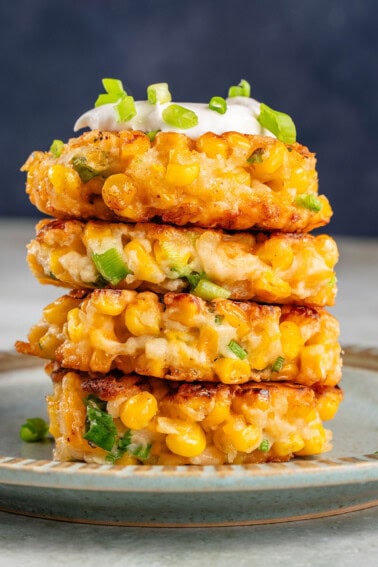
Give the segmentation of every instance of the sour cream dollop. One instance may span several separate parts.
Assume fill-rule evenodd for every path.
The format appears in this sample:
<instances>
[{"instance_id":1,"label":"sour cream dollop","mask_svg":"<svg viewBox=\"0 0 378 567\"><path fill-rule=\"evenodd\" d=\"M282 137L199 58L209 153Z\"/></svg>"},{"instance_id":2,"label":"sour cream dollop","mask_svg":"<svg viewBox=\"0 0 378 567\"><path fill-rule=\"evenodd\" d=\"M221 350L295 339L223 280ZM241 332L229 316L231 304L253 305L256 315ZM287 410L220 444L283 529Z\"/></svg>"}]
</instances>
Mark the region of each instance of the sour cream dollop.
<instances>
[{"instance_id":1,"label":"sour cream dollop","mask_svg":"<svg viewBox=\"0 0 378 567\"><path fill-rule=\"evenodd\" d=\"M92 130L112 131L135 130L140 130L144 132L157 131L167 131L183 133L192 138L197 138L208 131L217 134L222 134L231 130L245 134L260 135L275 137L273 133L261 126L257 119L260 113L260 103L254 99L247 97L233 97L226 99L227 105L227 110L224 115L210 109L207 103L176 103L195 112L198 118L198 125L187 129L173 127L164 122L162 115L164 109L170 106L172 102L152 105L147 101L136 101L135 105L137 113L132 119L126 122L117 122L114 104L107 104L91 109L80 116L74 125L74 132L86 127Z\"/></svg>"}]
</instances>

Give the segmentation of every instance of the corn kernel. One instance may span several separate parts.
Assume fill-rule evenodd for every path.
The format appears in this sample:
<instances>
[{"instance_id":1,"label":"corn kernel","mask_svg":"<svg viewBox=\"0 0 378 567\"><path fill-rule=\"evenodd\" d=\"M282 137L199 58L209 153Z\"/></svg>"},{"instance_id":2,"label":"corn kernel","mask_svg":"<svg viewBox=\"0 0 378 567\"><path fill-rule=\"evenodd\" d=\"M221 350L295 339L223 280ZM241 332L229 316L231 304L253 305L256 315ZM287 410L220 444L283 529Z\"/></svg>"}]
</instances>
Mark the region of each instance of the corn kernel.
<instances>
[{"instance_id":1,"label":"corn kernel","mask_svg":"<svg viewBox=\"0 0 378 567\"><path fill-rule=\"evenodd\" d=\"M311 455L321 453L326 449L327 445L327 438L325 430L321 424L318 424L311 429L313 435L308 439L304 439L304 447L300 450L295 452L299 455Z\"/></svg>"},{"instance_id":2,"label":"corn kernel","mask_svg":"<svg viewBox=\"0 0 378 567\"><path fill-rule=\"evenodd\" d=\"M229 384L240 383L248 381L250 377L251 373L251 369L248 361L244 360L235 359L227 358L222 358L214 361L214 370L222 383Z\"/></svg>"},{"instance_id":3,"label":"corn kernel","mask_svg":"<svg viewBox=\"0 0 378 567\"><path fill-rule=\"evenodd\" d=\"M287 456L293 453L297 453L299 451L304 447L305 443L302 437L296 432L293 432L288 435L286 439L281 440L275 442L272 448L274 455L281 457Z\"/></svg>"},{"instance_id":4,"label":"corn kernel","mask_svg":"<svg viewBox=\"0 0 378 567\"><path fill-rule=\"evenodd\" d=\"M200 307L199 300L195 297L189 294L184 296L180 296L180 300L175 302L168 307L167 311L167 315L169 312L169 319L179 322L188 327L196 326L196 317L200 311Z\"/></svg>"},{"instance_id":5,"label":"corn kernel","mask_svg":"<svg viewBox=\"0 0 378 567\"><path fill-rule=\"evenodd\" d=\"M324 345L321 344L317 345L304 346L302 350L300 355L301 363L302 368L306 368L310 369L312 377L314 377L315 381L322 381L322 382L326 380L330 365L329 357L326 356Z\"/></svg>"},{"instance_id":6,"label":"corn kernel","mask_svg":"<svg viewBox=\"0 0 378 567\"><path fill-rule=\"evenodd\" d=\"M226 159L228 152L228 147L226 142L220 137L212 133L206 133L198 138L196 143L197 147L200 152L204 152L209 158L214 158L220 156Z\"/></svg>"},{"instance_id":7,"label":"corn kernel","mask_svg":"<svg viewBox=\"0 0 378 567\"><path fill-rule=\"evenodd\" d=\"M159 335L160 331L161 308L156 296L151 293L146 292L138 295L136 300L127 307L125 314L125 322L128 329L134 336L151 335Z\"/></svg>"},{"instance_id":8,"label":"corn kernel","mask_svg":"<svg viewBox=\"0 0 378 567\"><path fill-rule=\"evenodd\" d=\"M91 371L93 372L108 373L111 369L112 362L114 357L110 354L107 353L100 349L94 349L91 357L89 366Z\"/></svg>"},{"instance_id":9,"label":"corn kernel","mask_svg":"<svg viewBox=\"0 0 378 567\"><path fill-rule=\"evenodd\" d=\"M113 316L117 316L122 313L125 308L127 304L127 297L122 292L116 291L112 291L107 293L106 292L92 296L92 303L100 313L107 315Z\"/></svg>"},{"instance_id":10,"label":"corn kernel","mask_svg":"<svg viewBox=\"0 0 378 567\"><path fill-rule=\"evenodd\" d=\"M252 165L253 173L255 177L262 181L266 181L283 165L287 152L285 145L277 143L265 149L262 157L264 157L260 163L256 163Z\"/></svg>"},{"instance_id":11,"label":"corn kernel","mask_svg":"<svg viewBox=\"0 0 378 567\"><path fill-rule=\"evenodd\" d=\"M124 210L131 202L136 192L136 189L130 178L124 174L120 173L109 176L106 180L102 188L102 192L105 203L111 208L116 202L117 210Z\"/></svg>"},{"instance_id":12,"label":"corn kernel","mask_svg":"<svg viewBox=\"0 0 378 567\"><path fill-rule=\"evenodd\" d=\"M143 391L131 397L122 404L120 408L120 418L125 426L133 430L139 430L147 427L152 418L156 415L158 408L157 400L152 394L146 391Z\"/></svg>"},{"instance_id":13,"label":"corn kernel","mask_svg":"<svg viewBox=\"0 0 378 567\"><path fill-rule=\"evenodd\" d=\"M271 300L278 300L286 298L290 296L291 292L291 287L288 282L285 281L271 271L267 271L261 275L261 277L257 279L255 285L261 297Z\"/></svg>"},{"instance_id":14,"label":"corn kernel","mask_svg":"<svg viewBox=\"0 0 378 567\"><path fill-rule=\"evenodd\" d=\"M176 454L185 457L194 457L199 455L206 449L206 437L201 427L196 423L189 423L182 422L179 434L168 434L166 438L166 443L169 449Z\"/></svg>"},{"instance_id":15,"label":"corn kernel","mask_svg":"<svg viewBox=\"0 0 378 567\"><path fill-rule=\"evenodd\" d=\"M70 339L75 342L79 342L81 340L85 337L85 329L82 321L81 320L81 314L79 308L74 308L69 311L67 315L67 332Z\"/></svg>"},{"instance_id":16,"label":"corn kernel","mask_svg":"<svg viewBox=\"0 0 378 567\"><path fill-rule=\"evenodd\" d=\"M173 163L168 163L165 178L168 183L179 186L185 186L191 184L197 178L199 174L200 168L198 163L183 164Z\"/></svg>"},{"instance_id":17,"label":"corn kernel","mask_svg":"<svg viewBox=\"0 0 378 567\"><path fill-rule=\"evenodd\" d=\"M127 131L119 136L122 138L121 154L121 158L125 160L126 158L134 157L146 152L150 149L150 142L149 138L145 135L137 136L134 131L130 136Z\"/></svg>"},{"instance_id":18,"label":"corn kernel","mask_svg":"<svg viewBox=\"0 0 378 567\"><path fill-rule=\"evenodd\" d=\"M222 401L217 400L213 409L205 418L202 423L205 429L212 429L228 419L230 414L230 409L229 405L226 401Z\"/></svg>"},{"instance_id":19,"label":"corn kernel","mask_svg":"<svg viewBox=\"0 0 378 567\"><path fill-rule=\"evenodd\" d=\"M136 240L131 240L124 248L124 252L127 258L127 265L134 274L136 278L142 280L154 283L159 283L164 279L164 275L156 263L151 256L145 249L141 243Z\"/></svg>"},{"instance_id":20,"label":"corn kernel","mask_svg":"<svg viewBox=\"0 0 378 567\"><path fill-rule=\"evenodd\" d=\"M250 330L250 325L248 324L247 317L244 311L234 303L229 301L218 301L217 304L217 313L223 315L225 322L236 328L237 332L238 338L240 338L247 334Z\"/></svg>"},{"instance_id":21,"label":"corn kernel","mask_svg":"<svg viewBox=\"0 0 378 567\"><path fill-rule=\"evenodd\" d=\"M78 305L79 301L69 296L62 296L52 303L46 306L43 310L43 315L47 322L53 324L61 326L66 322L67 318L67 314L69 310L74 308Z\"/></svg>"},{"instance_id":22,"label":"corn kernel","mask_svg":"<svg viewBox=\"0 0 378 567\"><path fill-rule=\"evenodd\" d=\"M292 248L288 242L277 238L272 237L271 239L267 239L262 247L258 251L258 255L262 261L270 263L274 270L288 270L292 264L294 258L294 254Z\"/></svg>"},{"instance_id":23,"label":"corn kernel","mask_svg":"<svg viewBox=\"0 0 378 567\"><path fill-rule=\"evenodd\" d=\"M339 400L334 398L333 394L325 394L319 399L318 406L318 410L320 417L322 421L326 421L332 419L335 415L338 409L339 404Z\"/></svg>"},{"instance_id":24,"label":"corn kernel","mask_svg":"<svg viewBox=\"0 0 378 567\"><path fill-rule=\"evenodd\" d=\"M118 459L116 460L115 464L119 466L134 465L138 465L139 463L138 459L126 453Z\"/></svg>"},{"instance_id":25,"label":"corn kernel","mask_svg":"<svg viewBox=\"0 0 378 567\"><path fill-rule=\"evenodd\" d=\"M280 324L281 341L283 353L284 357L288 359L293 359L297 357L300 351L303 344L302 334L298 326L294 322L290 321L285 321Z\"/></svg>"},{"instance_id":26,"label":"corn kernel","mask_svg":"<svg viewBox=\"0 0 378 567\"><path fill-rule=\"evenodd\" d=\"M142 354L138 356L135 364L133 364L133 368L131 368L129 372L134 370L139 373L148 376L152 376L160 378L164 377L166 372L165 363L164 359L160 358L147 358L145 354Z\"/></svg>"},{"instance_id":27,"label":"corn kernel","mask_svg":"<svg viewBox=\"0 0 378 567\"><path fill-rule=\"evenodd\" d=\"M247 425L243 417L241 415L236 417L232 417L228 423L222 428L224 433L230 440L235 449L241 452L249 453L256 449L260 445L262 438L262 430L254 425Z\"/></svg>"},{"instance_id":28,"label":"corn kernel","mask_svg":"<svg viewBox=\"0 0 378 567\"><path fill-rule=\"evenodd\" d=\"M42 336L38 342L38 346L42 352L44 358L55 359L55 352L57 348L61 346L62 341L57 337L52 334L48 333Z\"/></svg>"},{"instance_id":29,"label":"corn kernel","mask_svg":"<svg viewBox=\"0 0 378 567\"><path fill-rule=\"evenodd\" d=\"M81 181L79 176L77 172L66 167L61 164L55 164L49 168L48 173L48 178L57 193L62 193L66 192L73 193L79 189L81 185Z\"/></svg>"},{"instance_id":30,"label":"corn kernel","mask_svg":"<svg viewBox=\"0 0 378 567\"><path fill-rule=\"evenodd\" d=\"M60 273L64 272L64 269L60 262L60 258L66 254L70 250L66 248L56 248L50 252L49 261L49 268L52 273L56 276Z\"/></svg>"},{"instance_id":31,"label":"corn kernel","mask_svg":"<svg viewBox=\"0 0 378 567\"><path fill-rule=\"evenodd\" d=\"M199 342L201 352L205 352L208 357L212 360L215 358L218 352L218 334L216 330L209 326L205 326L201 327L200 331Z\"/></svg>"}]
</instances>

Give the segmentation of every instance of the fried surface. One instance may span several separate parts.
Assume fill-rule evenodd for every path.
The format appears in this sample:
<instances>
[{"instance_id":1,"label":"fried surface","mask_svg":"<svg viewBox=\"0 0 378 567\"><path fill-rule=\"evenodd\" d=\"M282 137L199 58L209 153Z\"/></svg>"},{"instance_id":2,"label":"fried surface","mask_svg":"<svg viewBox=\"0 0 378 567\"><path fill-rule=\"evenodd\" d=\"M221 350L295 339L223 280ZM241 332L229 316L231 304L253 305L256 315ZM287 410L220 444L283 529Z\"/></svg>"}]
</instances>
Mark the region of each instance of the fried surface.
<instances>
[{"instance_id":1,"label":"fried surface","mask_svg":"<svg viewBox=\"0 0 378 567\"><path fill-rule=\"evenodd\" d=\"M64 368L105 373L116 367L126 373L134 373L168 379L192 381L199 380L239 383L250 381L287 381L310 385L317 383L334 386L341 377L340 347L337 341L339 332L337 320L323 309L298 306L275 306L219 299L207 302L191 294L167 294L161 298L152 292L108 290L94 290L88 294L78 291L62 297L45 308L42 320L30 330L28 343L17 342L17 351L58 361Z\"/></svg>"},{"instance_id":2,"label":"fried surface","mask_svg":"<svg viewBox=\"0 0 378 567\"><path fill-rule=\"evenodd\" d=\"M213 230L177 228L171 226L146 223L134 225L121 223L67 221L58 220L54 221L41 221L37 227L37 236L28 246L28 264L40 282L74 288L115 287L119 289L146 289L162 293L169 291L189 291L189 283L185 275L204 272L209 280L229 291L232 299L253 299L264 302L305 304L322 306L333 304L336 293L336 281L334 267L338 257L336 244L332 238L325 235L313 236L305 234L263 233L254 234L242 232L231 234ZM133 272L113 286L101 278L93 259L93 254L100 254L114 247L120 254L125 264Z\"/></svg>"},{"instance_id":3,"label":"fried surface","mask_svg":"<svg viewBox=\"0 0 378 567\"><path fill-rule=\"evenodd\" d=\"M55 458L62 461L77 460L101 463L109 461L119 464L148 464L173 465L186 464L213 465L227 463L250 463L287 460L296 455L311 455L330 450L331 431L324 429L322 421L333 418L342 398L341 389L317 386L313 388L283 384L262 383L226 386L222 384L202 383L189 384L123 375L118 373L100 377L59 369L52 372L55 393L47 398L50 421L50 430L56 441ZM86 430L86 405L83 400L89 395L95 396L105 412L112 416L117 432L112 450L108 451L82 438ZM120 455L117 451L118 439L126 435L130 442L127 451Z\"/></svg>"},{"instance_id":4,"label":"fried surface","mask_svg":"<svg viewBox=\"0 0 378 567\"><path fill-rule=\"evenodd\" d=\"M288 146L276 139L230 132L220 135L208 133L194 140L183 134L164 132L158 133L153 143L144 133L136 131L112 132L89 131L67 142L59 158L48 152L34 152L23 167L27 174L27 191L33 204L41 211L57 218L95 218L105 220L125 220L135 222L146 222L155 218L177 225L189 224L211 228L281 230L288 232L309 231L329 222L332 210L325 196L319 196L321 211L311 210L296 202L297 196L305 194L316 195L318 186L314 155L306 148L297 143Z\"/></svg>"}]
</instances>

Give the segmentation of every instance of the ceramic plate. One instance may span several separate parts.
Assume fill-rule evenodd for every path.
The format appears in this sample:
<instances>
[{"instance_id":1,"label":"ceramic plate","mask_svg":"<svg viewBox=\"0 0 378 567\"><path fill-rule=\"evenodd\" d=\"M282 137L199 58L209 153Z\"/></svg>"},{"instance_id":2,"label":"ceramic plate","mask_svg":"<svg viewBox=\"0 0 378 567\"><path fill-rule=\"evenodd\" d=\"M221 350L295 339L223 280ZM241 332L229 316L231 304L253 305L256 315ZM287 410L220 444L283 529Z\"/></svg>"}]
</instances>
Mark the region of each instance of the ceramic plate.
<instances>
[{"instance_id":1,"label":"ceramic plate","mask_svg":"<svg viewBox=\"0 0 378 567\"><path fill-rule=\"evenodd\" d=\"M52 460L52 442L29 444L21 442L18 436L19 427L27 417L45 416L44 397L51 389L40 362L6 352L0 359L0 510L28 515L79 522L141 526L211 526L256 524L319 517L378 505L378 351L348 347L345 354L343 385L345 399L337 416L331 424L334 435L334 449L328 454L314 458L299 458L291 462L240 466L242 465L171 467L90 465L82 463L59 463Z\"/></svg>"}]
</instances>

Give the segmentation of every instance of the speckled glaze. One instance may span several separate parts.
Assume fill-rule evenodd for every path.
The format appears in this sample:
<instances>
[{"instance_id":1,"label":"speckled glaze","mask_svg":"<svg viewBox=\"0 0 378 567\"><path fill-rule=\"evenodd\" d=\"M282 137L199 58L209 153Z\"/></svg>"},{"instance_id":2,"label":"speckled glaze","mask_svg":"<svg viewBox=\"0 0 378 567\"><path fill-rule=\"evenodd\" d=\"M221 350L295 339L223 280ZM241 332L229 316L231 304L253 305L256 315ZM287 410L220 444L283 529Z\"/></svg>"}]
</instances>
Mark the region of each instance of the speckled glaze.
<instances>
[{"instance_id":1,"label":"speckled glaze","mask_svg":"<svg viewBox=\"0 0 378 567\"><path fill-rule=\"evenodd\" d=\"M377 408L378 398L378 352L371 350L355 348L345 349L345 365L343 383L346 399L331 426L335 438L333 452L316 458L301 458L290 462L242 466L238 465L220 466L165 467L93 465L82 463L61 463L51 460L52 442L37 444L24 444L18 438L19 426L26 417L45 414L43 399L50 386L41 366L30 367L28 359L9 354L0 355L0 425L2 433L0 444L0 471L0 509L22 514L70 521L120 525L147 526L213 526L257 524L318 517L361 509L378 505L378 443L375 435L378 424Z\"/></svg>"}]
</instances>

